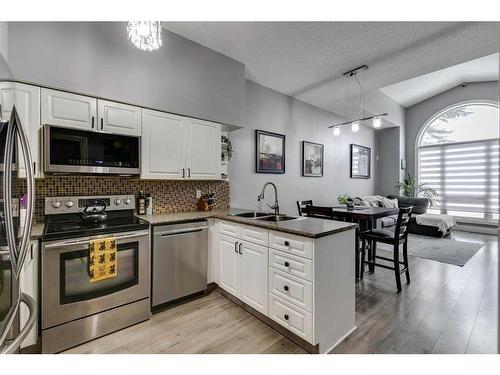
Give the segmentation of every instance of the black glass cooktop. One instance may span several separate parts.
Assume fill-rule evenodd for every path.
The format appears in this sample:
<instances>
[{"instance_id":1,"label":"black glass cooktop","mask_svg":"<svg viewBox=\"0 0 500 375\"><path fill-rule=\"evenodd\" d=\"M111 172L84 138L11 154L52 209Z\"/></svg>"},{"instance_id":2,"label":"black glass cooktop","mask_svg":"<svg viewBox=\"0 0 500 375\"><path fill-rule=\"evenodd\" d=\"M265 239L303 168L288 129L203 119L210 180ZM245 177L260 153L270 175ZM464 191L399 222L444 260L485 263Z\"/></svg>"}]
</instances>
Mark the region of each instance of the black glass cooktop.
<instances>
[{"instance_id":1,"label":"black glass cooktop","mask_svg":"<svg viewBox=\"0 0 500 375\"><path fill-rule=\"evenodd\" d=\"M149 228L149 223L132 215L120 216L110 216L103 222L97 223L85 222L77 215L59 215L63 217L46 221L42 240L46 240L72 238L96 235L110 233L115 233L132 230L145 229Z\"/></svg>"}]
</instances>

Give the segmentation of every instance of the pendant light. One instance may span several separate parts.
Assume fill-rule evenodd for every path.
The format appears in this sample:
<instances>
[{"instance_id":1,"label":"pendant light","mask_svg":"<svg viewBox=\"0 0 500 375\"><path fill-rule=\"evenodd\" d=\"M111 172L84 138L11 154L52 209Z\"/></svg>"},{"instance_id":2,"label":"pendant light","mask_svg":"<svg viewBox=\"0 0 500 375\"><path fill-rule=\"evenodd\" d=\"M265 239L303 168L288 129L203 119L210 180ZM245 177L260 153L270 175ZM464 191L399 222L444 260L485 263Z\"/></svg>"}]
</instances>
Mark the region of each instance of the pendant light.
<instances>
[{"instance_id":1,"label":"pendant light","mask_svg":"<svg viewBox=\"0 0 500 375\"><path fill-rule=\"evenodd\" d=\"M347 121L329 126L329 128L333 128L333 133L336 137L340 135L340 127L346 125L351 125L352 132L357 132L360 128L360 124L371 119L374 128L379 129L382 125L382 118L388 115L388 113L382 113L370 116L366 116L366 97L364 89L365 83L365 71L369 69L367 65L363 65L344 73L343 76L347 78L346 87L346 117ZM354 78L358 85L360 90L360 109L355 118L350 120L349 99L349 82L350 78ZM358 78L359 72L363 72L362 83Z\"/></svg>"}]
</instances>

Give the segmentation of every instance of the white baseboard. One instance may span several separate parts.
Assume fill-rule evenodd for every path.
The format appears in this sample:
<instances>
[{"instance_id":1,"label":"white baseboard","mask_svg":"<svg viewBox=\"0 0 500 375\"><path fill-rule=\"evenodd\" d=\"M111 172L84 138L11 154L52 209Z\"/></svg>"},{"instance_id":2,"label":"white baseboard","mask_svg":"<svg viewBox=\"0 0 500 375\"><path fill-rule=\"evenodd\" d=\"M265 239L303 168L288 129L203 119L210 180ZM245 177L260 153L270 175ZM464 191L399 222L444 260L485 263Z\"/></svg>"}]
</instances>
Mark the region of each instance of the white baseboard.
<instances>
[{"instance_id":1,"label":"white baseboard","mask_svg":"<svg viewBox=\"0 0 500 375\"><path fill-rule=\"evenodd\" d=\"M458 224L454 227L452 231L463 231L467 232L484 234L495 235L499 235L499 231L498 227L492 226L470 225L468 225L464 223L460 224Z\"/></svg>"}]
</instances>

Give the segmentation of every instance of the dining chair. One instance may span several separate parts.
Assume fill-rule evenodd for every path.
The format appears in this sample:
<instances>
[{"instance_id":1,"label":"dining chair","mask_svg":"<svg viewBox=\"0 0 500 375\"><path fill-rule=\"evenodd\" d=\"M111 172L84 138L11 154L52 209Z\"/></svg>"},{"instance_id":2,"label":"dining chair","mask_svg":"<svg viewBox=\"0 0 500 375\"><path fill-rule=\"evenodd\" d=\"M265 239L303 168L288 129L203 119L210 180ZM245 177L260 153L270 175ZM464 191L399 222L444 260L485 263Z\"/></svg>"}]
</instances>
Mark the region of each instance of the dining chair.
<instances>
[{"instance_id":1,"label":"dining chair","mask_svg":"<svg viewBox=\"0 0 500 375\"><path fill-rule=\"evenodd\" d=\"M395 275L398 294L401 290L401 273L405 272L407 283L410 283L410 276L407 250L408 240L407 242L408 234L407 227L410 220L413 207L400 207L398 217L394 232L386 230L379 230L375 229L363 232L360 235L362 243L361 252L360 278L362 281L366 263L370 266L370 270L373 271L375 266L393 270ZM377 242L379 242L393 245L393 259L376 255ZM384 264L376 263L377 258L378 259L394 263L392 267ZM399 261L399 248L402 243L403 247L403 261ZM368 241L370 245L368 256L368 260L365 260L366 254L366 247ZM404 265L401 270L400 265Z\"/></svg>"},{"instance_id":2,"label":"dining chair","mask_svg":"<svg viewBox=\"0 0 500 375\"><path fill-rule=\"evenodd\" d=\"M297 206L298 210L299 216L302 216L303 213L305 213L305 210L307 206L311 206L313 205L313 201L311 200L305 200L301 201L296 201Z\"/></svg>"},{"instance_id":3,"label":"dining chair","mask_svg":"<svg viewBox=\"0 0 500 375\"><path fill-rule=\"evenodd\" d=\"M333 207L307 205L305 208L305 212L308 217L312 217L326 219L334 220L335 218L334 214Z\"/></svg>"}]
</instances>

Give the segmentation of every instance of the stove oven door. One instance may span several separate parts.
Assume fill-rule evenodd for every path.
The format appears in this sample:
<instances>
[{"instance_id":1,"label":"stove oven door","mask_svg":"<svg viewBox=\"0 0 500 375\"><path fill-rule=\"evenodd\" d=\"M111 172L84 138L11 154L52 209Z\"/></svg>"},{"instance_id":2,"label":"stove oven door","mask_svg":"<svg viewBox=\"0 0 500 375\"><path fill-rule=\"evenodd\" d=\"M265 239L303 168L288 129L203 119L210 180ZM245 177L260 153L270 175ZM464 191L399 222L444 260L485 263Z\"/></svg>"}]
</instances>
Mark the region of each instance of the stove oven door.
<instances>
[{"instance_id":1,"label":"stove oven door","mask_svg":"<svg viewBox=\"0 0 500 375\"><path fill-rule=\"evenodd\" d=\"M95 282L90 282L88 270L89 240L111 236L106 235L67 240L46 242L42 247L42 329L49 328L66 322L85 317L119 306L149 297L150 291L150 270L149 231L139 231L132 233L123 233L114 235L117 241L117 276L112 278Z\"/></svg>"}]
</instances>

